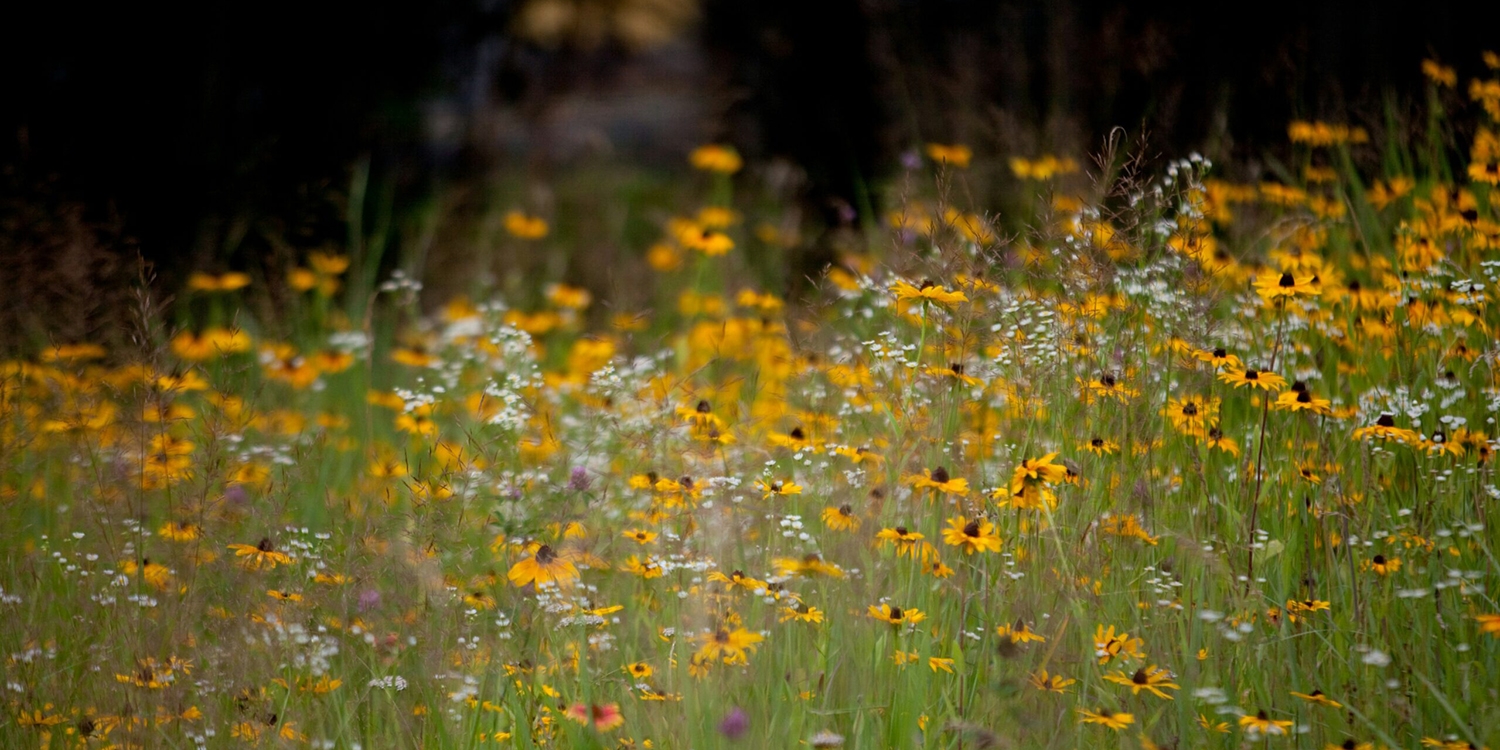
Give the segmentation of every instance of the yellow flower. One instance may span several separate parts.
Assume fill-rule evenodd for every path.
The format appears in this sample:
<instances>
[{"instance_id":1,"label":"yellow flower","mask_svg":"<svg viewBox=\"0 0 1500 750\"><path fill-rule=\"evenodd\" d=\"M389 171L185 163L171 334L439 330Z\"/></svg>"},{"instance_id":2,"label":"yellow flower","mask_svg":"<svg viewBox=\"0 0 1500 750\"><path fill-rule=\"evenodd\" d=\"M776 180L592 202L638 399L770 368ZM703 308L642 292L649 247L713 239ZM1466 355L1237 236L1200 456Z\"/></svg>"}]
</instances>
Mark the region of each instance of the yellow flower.
<instances>
[{"instance_id":1,"label":"yellow flower","mask_svg":"<svg viewBox=\"0 0 1500 750\"><path fill-rule=\"evenodd\" d=\"M701 635L698 639L702 644L696 656L704 660L719 659L726 664L743 664L747 662L747 653L753 653L763 639L761 635L753 633L743 628L738 628L732 631L723 625L711 632Z\"/></svg>"},{"instance_id":2,"label":"yellow flower","mask_svg":"<svg viewBox=\"0 0 1500 750\"><path fill-rule=\"evenodd\" d=\"M1259 274L1254 283L1255 291L1266 303L1273 303L1299 296L1316 296L1319 292L1319 286L1316 281L1316 276L1297 277L1289 272L1278 275L1269 273Z\"/></svg>"},{"instance_id":3,"label":"yellow flower","mask_svg":"<svg viewBox=\"0 0 1500 750\"><path fill-rule=\"evenodd\" d=\"M548 544L537 545L533 544L532 555L517 562L508 570L507 577L515 586L522 587L531 584L541 585L550 584L564 585L579 577L579 572L567 556L554 551Z\"/></svg>"},{"instance_id":4,"label":"yellow flower","mask_svg":"<svg viewBox=\"0 0 1500 750\"><path fill-rule=\"evenodd\" d=\"M982 518L973 520L966 519L963 515L948 519L948 526L943 533L945 544L962 548L968 555L979 551L1000 552L1001 540L995 530L994 523Z\"/></svg>"},{"instance_id":5,"label":"yellow flower","mask_svg":"<svg viewBox=\"0 0 1500 750\"><path fill-rule=\"evenodd\" d=\"M1235 387L1249 387L1274 392L1279 391L1287 385L1283 377L1271 372L1247 368L1228 368L1218 375L1218 379Z\"/></svg>"},{"instance_id":6,"label":"yellow flower","mask_svg":"<svg viewBox=\"0 0 1500 750\"><path fill-rule=\"evenodd\" d=\"M1329 698L1320 689L1315 689L1310 693L1305 694L1293 691L1289 693L1294 697L1313 703L1326 706L1333 708L1341 708L1342 704Z\"/></svg>"},{"instance_id":7,"label":"yellow flower","mask_svg":"<svg viewBox=\"0 0 1500 750\"><path fill-rule=\"evenodd\" d=\"M930 282L923 282L922 286L918 287L907 282L898 280L890 288L898 300L918 300L924 302L935 302L940 304L949 305L969 301L962 291L951 291L935 285Z\"/></svg>"},{"instance_id":8,"label":"yellow flower","mask_svg":"<svg viewBox=\"0 0 1500 750\"><path fill-rule=\"evenodd\" d=\"M1171 681L1172 677L1171 673L1154 665L1138 669L1133 675L1127 677L1122 673L1104 675L1105 680L1128 686L1132 691L1132 695L1137 695L1141 690L1145 690L1161 698L1172 700L1172 696L1165 693L1163 689L1179 689L1178 685Z\"/></svg>"},{"instance_id":9,"label":"yellow flower","mask_svg":"<svg viewBox=\"0 0 1500 750\"><path fill-rule=\"evenodd\" d=\"M972 151L968 146L958 144L950 145L931 143L926 145L926 152L929 158L940 164L949 165L959 168L967 168L970 164L972 157Z\"/></svg>"},{"instance_id":10,"label":"yellow flower","mask_svg":"<svg viewBox=\"0 0 1500 750\"><path fill-rule=\"evenodd\" d=\"M546 221L539 217L530 215L518 210L511 210L504 216L503 225L507 233L519 239L528 240L535 240L545 238L550 230Z\"/></svg>"},{"instance_id":11,"label":"yellow flower","mask_svg":"<svg viewBox=\"0 0 1500 750\"><path fill-rule=\"evenodd\" d=\"M1066 678L1059 675L1051 675L1044 668L1029 676L1029 683L1038 690L1062 693L1066 692L1068 687L1076 683L1077 679Z\"/></svg>"},{"instance_id":12,"label":"yellow flower","mask_svg":"<svg viewBox=\"0 0 1500 750\"><path fill-rule=\"evenodd\" d=\"M767 482L763 480L756 480L755 486L763 492L763 499L768 499L774 496L785 496L802 494L802 487L789 480L783 481L779 480L772 482Z\"/></svg>"},{"instance_id":13,"label":"yellow flower","mask_svg":"<svg viewBox=\"0 0 1500 750\"><path fill-rule=\"evenodd\" d=\"M1271 407L1274 410L1307 411L1322 416L1328 416L1332 414L1331 402L1327 399L1317 398L1312 395L1303 381L1296 381L1292 386L1291 390L1281 393Z\"/></svg>"},{"instance_id":14,"label":"yellow flower","mask_svg":"<svg viewBox=\"0 0 1500 750\"><path fill-rule=\"evenodd\" d=\"M743 164L741 157L733 148L726 146L709 144L698 147L691 152L689 159L692 166L699 170L716 172L724 174L732 174L740 170Z\"/></svg>"},{"instance_id":15,"label":"yellow flower","mask_svg":"<svg viewBox=\"0 0 1500 750\"><path fill-rule=\"evenodd\" d=\"M240 564L248 570L274 569L278 564L290 564L293 560L289 555L275 550L269 538L263 538L257 545L253 546L245 544L228 544L228 549L233 550L238 558L242 558Z\"/></svg>"},{"instance_id":16,"label":"yellow flower","mask_svg":"<svg viewBox=\"0 0 1500 750\"><path fill-rule=\"evenodd\" d=\"M906 526L898 526L891 528L883 528L876 536L883 546L888 544L895 547L898 556L914 556L916 546L924 537L923 533L911 531Z\"/></svg>"},{"instance_id":17,"label":"yellow flower","mask_svg":"<svg viewBox=\"0 0 1500 750\"><path fill-rule=\"evenodd\" d=\"M218 276L202 273L195 273L190 276L188 282L189 288L195 291L218 292L225 292L234 291L248 286L252 280L247 274L239 272L229 272Z\"/></svg>"},{"instance_id":18,"label":"yellow flower","mask_svg":"<svg viewBox=\"0 0 1500 750\"><path fill-rule=\"evenodd\" d=\"M1252 734L1262 734L1270 736L1276 736L1285 735L1292 726L1294 722L1290 720L1278 720L1270 719L1264 710L1260 710L1254 715L1247 715L1240 717L1238 724Z\"/></svg>"},{"instance_id":19,"label":"yellow flower","mask_svg":"<svg viewBox=\"0 0 1500 750\"><path fill-rule=\"evenodd\" d=\"M1134 722L1133 714L1112 712L1107 709L1101 708L1097 711L1092 711L1085 709L1077 709L1081 715L1080 723L1098 724L1117 731L1126 727Z\"/></svg>"},{"instance_id":20,"label":"yellow flower","mask_svg":"<svg viewBox=\"0 0 1500 750\"><path fill-rule=\"evenodd\" d=\"M997 627L997 635L1008 638L1013 643L1043 642L1047 639L1029 628L1024 621L1018 619L1014 625L1002 625Z\"/></svg>"},{"instance_id":21,"label":"yellow flower","mask_svg":"<svg viewBox=\"0 0 1500 750\"><path fill-rule=\"evenodd\" d=\"M825 508L822 514L822 519L825 526L832 530L839 531L854 531L859 528L861 520L857 515L853 514L851 506L846 503L835 508L831 506Z\"/></svg>"},{"instance_id":22,"label":"yellow flower","mask_svg":"<svg viewBox=\"0 0 1500 750\"><path fill-rule=\"evenodd\" d=\"M926 614L917 609L903 609L899 607L893 607L888 604L883 603L879 605L871 605L868 609L869 617L894 625L915 624L925 620Z\"/></svg>"}]
</instances>

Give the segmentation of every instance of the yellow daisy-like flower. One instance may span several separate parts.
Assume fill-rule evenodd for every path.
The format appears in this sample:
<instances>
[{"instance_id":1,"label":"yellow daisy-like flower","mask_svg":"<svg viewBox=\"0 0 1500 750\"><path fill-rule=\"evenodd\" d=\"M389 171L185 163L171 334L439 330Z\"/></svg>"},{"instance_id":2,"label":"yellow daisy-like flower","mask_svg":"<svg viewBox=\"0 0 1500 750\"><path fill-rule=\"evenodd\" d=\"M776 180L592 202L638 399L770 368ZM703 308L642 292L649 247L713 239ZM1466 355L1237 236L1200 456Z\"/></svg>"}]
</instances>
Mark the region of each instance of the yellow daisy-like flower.
<instances>
[{"instance_id":1,"label":"yellow daisy-like flower","mask_svg":"<svg viewBox=\"0 0 1500 750\"><path fill-rule=\"evenodd\" d=\"M873 618L893 625L916 624L926 619L926 614L915 608L904 609L883 603L879 605L871 605L868 609L869 616Z\"/></svg>"},{"instance_id":2,"label":"yellow daisy-like flower","mask_svg":"<svg viewBox=\"0 0 1500 750\"><path fill-rule=\"evenodd\" d=\"M1282 390L1286 385L1285 379L1275 373L1248 368L1228 368L1218 375L1218 379L1237 388L1248 387L1274 392Z\"/></svg>"},{"instance_id":3,"label":"yellow daisy-like flower","mask_svg":"<svg viewBox=\"0 0 1500 750\"><path fill-rule=\"evenodd\" d=\"M951 291L939 286L924 281L921 286L915 286L905 281L897 281L890 288L898 300L909 301L933 302L945 305L949 305L969 301L966 295L960 291Z\"/></svg>"},{"instance_id":4,"label":"yellow daisy-like flower","mask_svg":"<svg viewBox=\"0 0 1500 750\"><path fill-rule=\"evenodd\" d=\"M1105 680L1130 687L1133 695L1139 694L1140 690L1145 690L1163 699L1172 700L1172 696L1162 691L1166 689L1180 689L1178 684L1171 681L1172 677L1171 673L1154 665L1138 669L1133 675L1127 677L1122 673L1104 675Z\"/></svg>"},{"instance_id":5,"label":"yellow daisy-like flower","mask_svg":"<svg viewBox=\"0 0 1500 750\"><path fill-rule=\"evenodd\" d=\"M1092 711L1085 709L1077 709L1081 716L1080 723L1097 724L1118 731L1134 723L1134 717L1131 713L1112 712L1107 709L1101 708L1096 711Z\"/></svg>"},{"instance_id":6,"label":"yellow daisy-like flower","mask_svg":"<svg viewBox=\"0 0 1500 750\"><path fill-rule=\"evenodd\" d=\"M541 585L550 583L560 585L566 584L578 578L579 572L568 556L558 553L549 545L533 543L532 555L517 562L508 570L507 577L514 586L521 587L531 584Z\"/></svg>"},{"instance_id":7,"label":"yellow daisy-like flower","mask_svg":"<svg viewBox=\"0 0 1500 750\"><path fill-rule=\"evenodd\" d=\"M994 523L982 518L970 520L961 515L948 519L948 526L943 533L945 544L962 548L967 555L980 551L1000 552L1001 540L995 530Z\"/></svg>"},{"instance_id":8,"label":"yellow daisy-like flower","mask_svg":"<svg viewBox=\"0 0 1500 750\"><path fill-rule=\"evenodd\" d=\"M1293 726L1294 722L1290 720L1277 720L1269 718L1265 710L1260 710L1254 715L1247 715L1240 717L1238 724L1250 733L1271 736L1285 735L1289 729Z\"/></svg>"},{"instance_id":9,"label":"yellow daisy-like flower","mask_svg":"<svg viewBox=\"0 0 1500 750\"><path fill-rule=\"evenodd\" d=\"M237 544L228 545L228 549L234 551L237 557L241 558L240 563L242 567L253 571L274 569L277 565L290 564L293 560L290 556L275 549L269 538L263 538L257 545Z\"/></svg>"},{"instance_id":10,"label":"yellow daisy-like flower","mask_svg":"<svg viewBox=\"0 0 1500 750\"><path fill-rule=\"evenodd\" d=\"M1043 482L1049 484L1057 484L1067 478L1067 467L1054 461L1059 453L1053 452L1036 459L1026 459L1014 469L1009 489L1012 495L1021 493L1028 483Z\"/></svg>"},{"instance_id":11,"label":"yellow daisy-like flower","mask_svg":"<svg viewBox=\"0 0 1500 750\"><path fill-rule=\"evenodd\" d=\"M768 499L774 496L785 496L802 494L802 487L789 480L784 481L780 480L769 482L762 480L756 480L755 487L763 492L763 499Z\"/></svg>"},{"instance_id":12,"label":"yellow daisy-like flower","mask_svg":"<svg viewBox=\"0 0 1500 750\"><path fill-rule=\"evenodd\" d=\"M719 659L726 664L743 664L747 662L747 653L753 653L764 638L743 628L730 630L725 626L720 626L713 631L699 636L698 640L702 644L696 656L703 660Z\"/></svg>"},{"instance_id":13,"label":"yellow daisy-like flower","mask_svg":"<svg viewBox=\"0 0 1500 750\"><path fill-rule=\"evenodd\" d=\"M1326 706L1333 708L1341 708L1342 704L1329 698L1319 689L1315 689L1309 693L1302 693L1291 691L1290 695L1308 702Z\"/></svg>"},{"instance_id":14,"label":"yellow daisy-like flower","mask_svg":"<svg viewBox=\"0 0 1500 750\"><path fill-rule=\"evenodd\" d=\"M1273 410L1306 411L1322 416L1328 416L1332 414L1331 402L1327 399L1314 397L1302 381L1296 381L1292 386L1291 390L1280 394L1271 407Z\"/></svg>"},{"instance_id":15,"label":"yellow daisy-like flower","mask_svg":"<svg viewBox=\"0 0 1500 750\"><path fill-rule=\"evenodd\" d=\"M832 530L839 531L854 531L859 528L861 521L859 517L853 513L851 506L847 503L836 507L826 507L822 514L822 519L825 526Z\"/></svg>"},{"instance_id":16,"label":"yellow daisy-like flower","mask_svg":"<svg viewBox=\"0 0 1500 750\"><path fill-rule=\"evenodd\" d=\"M1269 304L1300 296L1315 296L1320 292L1316 276L1297 277L1288 272L1277 276L1269 273L1259 275L1254 284L1257 294Z\"/></svg>"},{"instance_id":17,"label":"yellow daisy-like flower","mask_svg":"<svg viewBox=\"0 0 1500 750\"><path fill-rule=\"evenodd\" d=\"M934 162L959 168L968 168L972 158L972 151L968 146L956 144L951 145L934 143L929 143L926 147L926 153Z\"/></svg>"},{"instance_id":18,"label":"yellow daisy-like flower","mask_svg":"<svg viewBox=\"0 0 1500 750\"><path fill-rule=\"evenodd\" d=\"M692 166L697 169L725 174L732 174L742 169L743 161L739 154L732 148L728 146L713 144L699 146L690 153L689 160Z\"/></svg>"}]
</instances>

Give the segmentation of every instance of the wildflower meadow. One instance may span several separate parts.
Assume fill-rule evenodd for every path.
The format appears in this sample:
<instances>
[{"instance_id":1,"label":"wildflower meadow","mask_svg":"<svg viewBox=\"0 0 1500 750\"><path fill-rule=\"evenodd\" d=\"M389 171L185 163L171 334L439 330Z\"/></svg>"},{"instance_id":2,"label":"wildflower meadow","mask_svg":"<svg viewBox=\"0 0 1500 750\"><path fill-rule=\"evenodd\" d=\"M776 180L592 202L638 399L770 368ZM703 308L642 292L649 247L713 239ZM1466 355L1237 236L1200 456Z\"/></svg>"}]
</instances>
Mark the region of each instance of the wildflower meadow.
<instances>
[{"instance_id":1,"label":"wildflower meadow","mask_svg":"<svg viewBox=\"0 0 1500 750\"><path fill-rule=\"evenodd\" d=\"M347 246L306 249L289 268L205 269L168 300L141 291L133 347L55 340L0 365L0 747L281 747L342 748L596 747L1287 748L1330 750L1500 747L1500 563L1494 526L1500 312L1489 303L1500 277L1500 56L1485 52L1471 81L1430 61L1426 119L1416 139L1372 138L1375 123L1290 122L1287 160L1250 175L1191 153L1138 157L1119 135L1089 154L981 154L963 143L916 144L897 180L900 199L814 278L792 279L779 259L809 231L791 205L767 198L757 167L725 145L691 151L632 261L647 271L649 304L625 307L536 271L519 284L433 301L399 248L382 257L355 231ZM501 243L520 252L569 254L589 241L519 194L503 208ZM1014 187L1017 204L1002 213L969 197L979 170Z\"/></svg>"}]
</instances>

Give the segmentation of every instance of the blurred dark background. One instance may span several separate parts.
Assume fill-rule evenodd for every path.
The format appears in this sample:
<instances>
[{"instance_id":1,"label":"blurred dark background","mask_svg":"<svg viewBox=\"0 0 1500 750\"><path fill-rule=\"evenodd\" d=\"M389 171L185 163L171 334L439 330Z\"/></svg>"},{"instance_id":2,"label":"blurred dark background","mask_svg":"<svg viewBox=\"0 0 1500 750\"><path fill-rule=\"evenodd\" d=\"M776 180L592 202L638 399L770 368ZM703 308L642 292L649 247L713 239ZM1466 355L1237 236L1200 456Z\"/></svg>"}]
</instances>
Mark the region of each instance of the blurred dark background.
<instances>
[{"instance_id":1,"label":"blurred dark background","mask_svg":"<svg viewBox=\"0 0 1500 750\"><path fill-rule=\"evenodd\" d=\"M418 214L430 218L425 231L461 246L473 236L430 227L434 204L456 221L483 215L498 183L513 186L517 203L544 210L559 198L541 187L583 164L598 163L671 173L694 144L731 142L754 163L797 164L796 196L812 223L843 223L880 207L901 153L927 141L968 143L981 157L1050 152L1084 156L1117 124L1174 157L1198 148L1223 161L1250 164L1285 147L1285 124L1296 117L1380 124L1408 117L1425 94L1418 63L1429 57L1457 67L1461 83L1479 68L1478 51L1497 46L1498 4L1366 2L1221 4L1108 2L1097 0L821 0L814 2L699 0L389 0L235 3L211 0L192 6L17 2L0 11L0 290L0 328L48 329L65 339L95 335L105 311L69 326L48 319L49 309L109 311L144 257L168 290L193 270L273 269L308 250L347 243L350 186L364 179L364 215L384 214L398 233Z\"/></svg>"}]
</instances>

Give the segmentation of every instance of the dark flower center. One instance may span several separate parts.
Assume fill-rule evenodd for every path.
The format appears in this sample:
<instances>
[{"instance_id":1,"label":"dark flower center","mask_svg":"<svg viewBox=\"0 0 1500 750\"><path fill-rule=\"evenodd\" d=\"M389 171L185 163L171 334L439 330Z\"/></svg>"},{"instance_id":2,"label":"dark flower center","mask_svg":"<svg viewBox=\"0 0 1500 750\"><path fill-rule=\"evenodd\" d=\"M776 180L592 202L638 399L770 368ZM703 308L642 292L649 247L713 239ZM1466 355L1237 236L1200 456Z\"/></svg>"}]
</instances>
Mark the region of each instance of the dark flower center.
<instances>
[{"instance_id":1,"label":"dark flower center","mask_svg":"<svg viewBox=\"0 0 1500 750\"><path fill-rule=\"evenodd\" d=\"M268 552L273 551L273 545L271 541L268 537L263 537L257 545L257 549L262 552Z\"/></svg>"},{"instance_id":2,"label":"dark flower center","mask_svg":"<svg viewBox=\"0 0 1500 750\"><path fill-rule=\"evenodd\" d=\"M709 402L705 399L704 399L697 402L695 409L696 413L705 414L710 413L711 409Z\"/></svg>"},{"instance_id":3,"label":"dark flower center","mask_svg":"<svg viewBox=\"0 0 1500 750\"><path fill-rule=\"evenodd\" d=\"M795 440L801 440L805 439L805 434L800 426L794 428L789 434L790 437Z\"/></svg>"},{"instance_id":4,"label":"dark flower center","mask_svg":"<svg viewBox=\"0 0 1500 750\"><path fill-rule=\"evenodd\" d=\"M1307 390L1303 390L1298 392L1296 399L1297 402L1305 404L1312 402L1312 396Z\"/></svg>"},{"instance_id":5,"label":"dark flower center","mask_svg":"<svg viewBox=\"0 0 1500 750\"><path fill-rule=\"evenodd\" d=\"M1181 412L1185 416L1196 416L1198 413L1198 409L1195 403L1189 402L1182 406Z\"/></svg>"},{"instance_id":6,"label":"dark flower center","mask_svg":"<svg viewBox=\"0 0 1500 750\"><path fill-rule=\"evenodd\" d=\"M897 620L902 619L904 613L901 608L892 606L890 609L890 616L889 614L891 620Z\"/></svg>"},{"instance_id":7,"label":"dark flower center","mask_svg":"<svg viewBox=\"0 0 1500 750\"><path fill-rule=\"evenodd\" d=\"M1100 378L1101 385L1108 387L1113 387L1116 383L1116 378L1111 375L1105 375Z\"/></svg>"},{"instance_id":8,"label":"dark flower center","mask_svg":"<svg viewBox=\"0 0 1500 750\"><path fill-rule=\"evenodd\" d=\"M1221 348L1215 348L1212 353L1213 357L1217 359L1221 359L1227 357L1227 352L1224 348L1220 347Z\"/></svg>"},{"instance_id":9,"label":"dark flower center","mask_svg":"<svg viewBox=\"0 0 1500 750\"><path fill-rule=\"evenodd\" d=\"M1296 286L1296 282L1295 279L1291 273L1283 273L1279 280L1278 285L1283 288L1288 288Z\"/></svg>"},{"instance_id":10,"label":"dark flower center","mask_svg":"<svg viewBox=\"0 0 1500 750\"><path fill-rule=\"evenodd\" d=\"M1259 374L1257 370L1251 369L1247 369L1244 374L1244 378L1247 380L1258 380Z\"/></svg>"},{"instance_id":11,"label":"dark flower center","mask_svg":"<svg viewBox=\"0 0 1500 750\"><path fill-rule=\"evenodd\" d=\"M1376 554L1373 559L1374 564L1379 565L1385 565L1387 561L1383 555Z\"/></svg>"},{"instance_id":12,"label":"dark flower center","mask_svg":"<svg viewBox=\"0 0 1500 750\"><path fill-rule=\"evenodd\" d=\"M1137 685L1145 685L1149 683L1149 679L1143 667L1136 671L1132 676L1131 681Z\"/></svg>"},{"instance_id":13,"label":"dark flower center","mask_svg":"<svg viewBox=\"0 0 1500 750\"><path fill-rule=\"evenodd\" d=\"M1091 445L1095 448L1102 448L1104 444L1104 439L1096 437L1090 441Z\"/></svg>"},{"instance_id":14,"label":"dark flower center","mask_svg":"<svg viewBox=\"0 0 1500 750\"><path fill-rule=\"evenodd\" d=\"M838 509L838 514L845 516L852 516L852 507L848 504L842 504Z\"/></svg>"},{"instance_id":15,"label":"dark flower center","mask_svg":"<svg viewBox=\"0 0 1500 750\"><path fill-rule=\"evenodd\" d=\"M548 565L557 558L556 554L552 548L548 545L542 545L537 550L534 556L535 562L539 565Z\"/></svg>"},{"instance_id":16,"label":"dark flower center","mask_svg":"<svg viewBox=\"0 0 1500 750\"><path fill-rule=\"evenodd\" d=\"M945 483L950 480L950 476L945 467L940 466L932 470L931 475L932 480L939 483Z\"/></svg>"},{"instance_id":17,"label":"dark flower center","mask_svg":"<svg viewBox=\"0 0 1500 750\"><path fill-rule=\"evenodd\" d=\"M908 534L908 529L903 526L896 526L895 530L898 535L903 537Z\"/></svg>"},{"instance_id":18,"label":"dark flower center","mask_svg":"<svg viewBox=\"0 0 1500 750\"><path fill-rule=\"evenodd\" d=\"M1387 427L1395 427L1394 417L1389 414L1382 414L1376 421L1376 426Z\"/></svg>"},{"instance_id":19,"label":"dark flower center","mask_svg":"<svg viewBox=\"0 0 1500 750\"><path fill-rule=\"evenodd\" d=\"M969 521L963 528L963 535L970 537L978 537L980 534L980 526L978 521Z\"/></svg>"}]
</instances>

